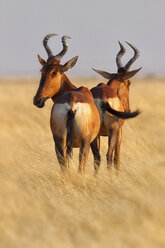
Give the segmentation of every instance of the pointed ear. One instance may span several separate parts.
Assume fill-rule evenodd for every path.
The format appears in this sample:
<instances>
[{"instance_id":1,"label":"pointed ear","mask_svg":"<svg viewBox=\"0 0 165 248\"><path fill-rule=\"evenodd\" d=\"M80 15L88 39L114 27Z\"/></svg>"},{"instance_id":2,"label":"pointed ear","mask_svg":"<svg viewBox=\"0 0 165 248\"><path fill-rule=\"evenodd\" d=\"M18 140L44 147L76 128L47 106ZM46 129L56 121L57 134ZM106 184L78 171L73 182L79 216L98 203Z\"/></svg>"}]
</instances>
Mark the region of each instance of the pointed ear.
<instances>
[{"instance_id":1,"label":"pointed ear","mask_svg":"<svg viewBox=\"0 0 165 248\"><path fill-rule=\"evenodd\" d=\"M60 71L61 74L71 69L76 63L78 59L78 56L76 56L70 60L63 65L61 66Z\"/></svg>"},{"instance_id":2,"label":"pointed ear","mask_svg":"<svg viewBox=\"0 0 165 248\"><path fill-rule=\"evenodd\" d=\"M43 66L47 63L46 62L42 57L41 59L40 55L38 55L38 59L41 65Z\"/></svg>"},{"instance_id":3,"label":"pointed ear","mask_svg":"<svg viewBox=\"0 0 165 248\"><path fill-rule=\"evenodd\" d=\"M99 70L95 70L97 69L92 68L93 70L105 78L110 80L110 79L116 75L117 74L112 74L105 71Z\"/></svg>"},{"instance_id":4,"label":"pointed ear","mask_svg":"<svg viewBox=\"0 0 165 248\"><path fill-rule=\"evenodd\" d=\"M122 75L118 75L117 78L117 80L121 81L130 79L132 77L139 71L140 71L142 67L136 70L134 70Z\"/></svg>"}]
</instances>

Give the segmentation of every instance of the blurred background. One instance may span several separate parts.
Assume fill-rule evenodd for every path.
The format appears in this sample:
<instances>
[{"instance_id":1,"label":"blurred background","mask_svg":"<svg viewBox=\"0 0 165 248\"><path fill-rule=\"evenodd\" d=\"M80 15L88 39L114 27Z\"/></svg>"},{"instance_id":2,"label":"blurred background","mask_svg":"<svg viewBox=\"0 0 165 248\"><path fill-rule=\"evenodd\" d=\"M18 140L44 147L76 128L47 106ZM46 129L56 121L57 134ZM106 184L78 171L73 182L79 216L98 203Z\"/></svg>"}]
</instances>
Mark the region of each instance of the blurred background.
<instances>
[{"instance_id":1,"label":"blurred background","mask_svg":"<svg viewBox=\"0 0 165 248\"><path fill-rule=\"evenodd\" d=\"M69 73L77 76L94 76L95 74L90 67L106 70L112 72L116 71L115 57L119 49L118 40L125 44L127 52L123 59L123 63L127 61L133 54L132 50L123 42L127 41L133 44L140 50L141 56L132 67L137 68L142 66L143 68L139 75L145 75L149 76L158 75L164 75L165 55L165 14L165 0L104 0L100 1L90 0L65 0L61 1L53 0L13 0L0 0L0 31L1 35L0 44L0 76L40 76L40 66L37 59L37 53L46 59L47 55L43 47L42 42L45 35L52 32L60 35L51 39L49 44L56 55L62 48L61 40L61 36L65 35L69 35L73 38L69 42L69 51L62 61L62 64L74 56L79 54L79 59L77 64Z\"/></svg>"},{"instance_id":2,"label":"blurred background","mask_svg":"<svg viewBox=\"0 0 165 248\"><path fill-rule=\"evenodd\" d=\"M165 242L165 182L165 69L165 0L35 0L0 0L0 183L0 248L48 248L52 247L67 248L98 248L102 247L125 248L165 248ZM140 109L141 113L137 118L126 121L123 127L123 134L121 150L121 172L118 178L113 167L111 173L107 173L106 154L108 141L106 137L101 137L101 166L98 177L93 177L93 156L90 151L86 167L86 175L82 176L77 171L79 160L79 149L74 149L74 156L70 163L70 168L67 174L62 174L54 150L54 143L50 129L50 114L53 103L50 99L41 110L33 105L33 98L37 91L41 66L37 58L37 53L47 60L47 55L42 43L44 36L50 33L56 33L60 36L50 38L49 44L56 56L62 49L61 37L69 34L72 38L69 42L69 50L60 63L64 63L73 57L79 54L79 59L76 65L66 74L77 87L83 85L92 88L102 81L107 82L92 70L91 67L116 73L117 68L115 60L119 49L118 39L125 45L127 52L122 59L124 65L133 55L133 50L124 42L127 41L135 45L140 50L140 56L132 66L131 70L143 67L136 77L131 79L132 84L130 88L130 110Z\"/></svg>"}]
</instances>

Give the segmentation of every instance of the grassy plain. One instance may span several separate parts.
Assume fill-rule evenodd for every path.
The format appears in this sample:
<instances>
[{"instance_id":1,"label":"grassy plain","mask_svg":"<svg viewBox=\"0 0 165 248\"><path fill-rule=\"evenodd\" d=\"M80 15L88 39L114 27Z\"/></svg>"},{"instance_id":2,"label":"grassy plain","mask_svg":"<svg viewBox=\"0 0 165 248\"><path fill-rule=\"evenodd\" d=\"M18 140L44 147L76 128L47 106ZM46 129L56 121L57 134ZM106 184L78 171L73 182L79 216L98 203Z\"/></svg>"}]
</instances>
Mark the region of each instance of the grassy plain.
<instances>
[{"instance_id":1,"label":"grassy plain","mask_svg":"<svg viewBox=\"0 0 165 248\"><path fill-rule=\"evenodd\" d=\"M50 99L42 110L32 105L32 100L38 86L38 79L30 78L0 78L0 180L1 184L0 191L0 248L45 248L49 247L66 248L85 248L111 247L116 248L165 247L165 79L155 78L135 79L131 85L130 94L130 103L132 111L138 108L142 111L141 115L134 119L126 121L123 128L123 136L121 152L121 174L118 178L113 170L111 174L107 173L105 156L107 147L107 138L101 138L101 145L102 163L98 177L93 177L93 160L91 152L86 167L86 175L77 175L78 161L78 150L74 149L74 155L69 174L65 176L61 175L54 151L54 145L49 125L50 114L52 103ZM90 88L100 81L95 79L72 78L76 85L86 85Z\"/></svg>"}]
</instances>

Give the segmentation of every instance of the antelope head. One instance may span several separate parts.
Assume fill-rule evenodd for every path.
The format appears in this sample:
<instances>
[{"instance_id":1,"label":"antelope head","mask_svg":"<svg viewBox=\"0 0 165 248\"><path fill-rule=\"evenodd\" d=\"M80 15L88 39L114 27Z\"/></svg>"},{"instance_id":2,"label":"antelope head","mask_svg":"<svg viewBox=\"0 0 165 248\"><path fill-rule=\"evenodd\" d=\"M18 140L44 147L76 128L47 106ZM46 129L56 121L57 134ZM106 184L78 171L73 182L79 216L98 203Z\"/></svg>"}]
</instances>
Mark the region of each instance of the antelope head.
<instances>
[{"instance_id":1,"label":"antelope head","mask_svg":"<svg viewBox=\"0 0 165 248\"><path fill-rule=\"evenodd\" d=\"M98 73L102 76L110 81L112 81L114 79L121 82L125 80L127 80L134 76L142 67L141 67L138 69L131 71L129 71L129 70L131 66L139 56L140 54L138 49L134 46L127 42L126 42L134 51L134 55L128 62L124 67L121 62L121 57L125 54L126 50L123 45L119 42L120 48L120 50L116 57L116 61L118 69L117 73L110 73L105 71L99 70L94 69L92 68L94 71Z\"/></svg>"},{"instance_id":2,"label":"antelope head","mask_svg":"<svg viewBox=\"0 0 165 248\"><path fill-rule=\"evenodd\" d=\"M110 85L112 82L117 81L118 83L118 95L119 97L122 101L126 111L130 111L129 106L129 89L130 83L131 83L129 79L135 75L142 67L141 67L138 69L130 71L129 70L131 66L139 56L140 55L139 51L136 47L131 44L127 42L126 43L132 48L134 52L134 56L129 60L125 66L122 65L121 61L121 57L125 54L126 50L124 46L119 42L120 47L120 51L118 53L116 57L116 62L118 70L117 73L110 73L105 71L93 69L94 71L98 73L105 78L109 80L107 84Z\"/></svg>"},{"instance_id":3,"label":"antelope head","mask_svg":"<svg viewBox=\"0 0 165 248\"><path fill-rule=\"evenodd\" d=\"M60 90L61 89L64 77L64 72L68 71L70 69L76 64L78 57L78 56L75 57L70 60L63 65L59 64L62 58L66 53L68 49L68 45L67 40L71 38L68 36L63 36L62 39L63 48L61 52L55 56L50 48L47 43L50 37L58 35L53 33L46 36L43 41L43 45L48 55L48 57L47 61L46 61L38 55L38 59L41 65L42 65L41 72L41 77L39 85L39 87L35 96L34 95L33 104L36 106L40 108L44 107L45 101L49 98L51 98L57 94Z\"/></svg>"}]
</instances>

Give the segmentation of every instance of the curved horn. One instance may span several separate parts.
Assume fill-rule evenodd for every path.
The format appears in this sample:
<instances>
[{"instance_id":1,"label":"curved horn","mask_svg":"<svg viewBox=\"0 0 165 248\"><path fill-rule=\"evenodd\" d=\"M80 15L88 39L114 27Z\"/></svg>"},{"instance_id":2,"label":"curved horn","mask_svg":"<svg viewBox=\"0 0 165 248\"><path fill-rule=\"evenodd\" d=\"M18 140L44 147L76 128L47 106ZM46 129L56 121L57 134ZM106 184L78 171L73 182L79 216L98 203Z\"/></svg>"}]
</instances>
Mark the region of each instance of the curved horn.
<instances>
[{"instance_id":1,"label":"curved horn","mask_svg":"<svg viewBox=\"0 0 165 248\"><path fill-rule=\"evenodd\" d=\"M63 50L57 55L56 54L55 59L59 60L63 59L62 58L66 53L68 49L68 46L67 39L71 39L71 37L67 36L63 36L62 39L63 46Z\"/></svg>"},{"instance_id":2,"label":"curved horn","mask_svg":"<svg viewBox=\"0 0 165 248\"><path fill-rule=\"evenodd\" d=\"M53 34L49 34L46 36L45 37L43 41L43 44L48 55L48 59L49 58L54 56L53 53L47 43L50 37L51 38L53 36L55 36L59 34L51 33Z\"/></svg>"},{"instance_id":3,"label":"curved horn","mask_svg":"<svg viewBox=\"0 0 165 248\"><path fill-rule=\"evenodd\" d=\"M131 66L139 56L140 54L139 50L134 46L131 44L127 42L126 42L134 51L134 55L132 59L129 60L127 64L126 64L124 68L125 68L126 71L128 71Z\"/></svg>"},{"instance_id":4,"label":"curved horn","mask_svg":"<svg viewBox=\"0 0 165 248\"><path fill-rule=\"evenodd\" d=\"M126 50L124 46L122 45L120 41L118 41L118 42L120 46L120 50L116 57L116 61L118 69L120 69L122 66L123 68L123 66L121 62L121 57L125 54Z\"/></svg>"}]
</instances>

